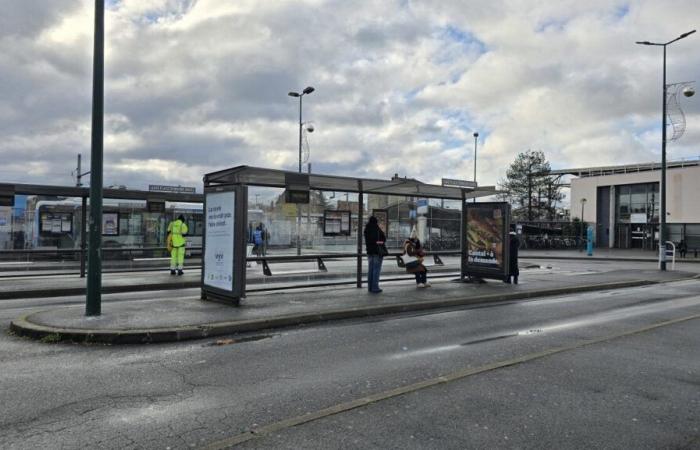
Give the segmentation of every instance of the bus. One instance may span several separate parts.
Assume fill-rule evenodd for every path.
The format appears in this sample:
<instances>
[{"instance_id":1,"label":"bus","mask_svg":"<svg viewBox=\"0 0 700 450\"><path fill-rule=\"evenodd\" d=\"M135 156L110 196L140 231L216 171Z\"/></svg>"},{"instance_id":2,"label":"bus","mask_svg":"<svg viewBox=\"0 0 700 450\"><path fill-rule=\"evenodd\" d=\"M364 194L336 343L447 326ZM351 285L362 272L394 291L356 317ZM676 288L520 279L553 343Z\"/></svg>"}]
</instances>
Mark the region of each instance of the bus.
<instances>
[{"instance_id":1,"label":"bus","mask_svg":"<svg viewBox=\"0 0 700 450\"><path fill-rule=\"evenodd\" d=\"M102 244L104 248L127 248L164 247L166 243L167 229L168 223L182 214L189 227L188 240L188 247L201 247L204 224L203 219L203 209L201 204L168 202L164 212L148 212L146 201L103 199ZM80 199L39 200L35 203L32 220L26 222L32 226L25 233L31 249L75 249L80 247L81 239L82 204Z\"/></svg>"}]
</instances>

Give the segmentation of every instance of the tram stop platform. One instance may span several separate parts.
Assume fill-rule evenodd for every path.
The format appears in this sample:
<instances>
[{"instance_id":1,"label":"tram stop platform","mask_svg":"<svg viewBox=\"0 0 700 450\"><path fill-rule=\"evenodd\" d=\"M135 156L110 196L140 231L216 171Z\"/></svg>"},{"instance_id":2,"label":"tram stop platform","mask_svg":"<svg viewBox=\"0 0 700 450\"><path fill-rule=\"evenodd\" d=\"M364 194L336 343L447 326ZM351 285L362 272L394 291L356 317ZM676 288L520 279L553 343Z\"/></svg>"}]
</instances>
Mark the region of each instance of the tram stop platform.
<instances>
[{"instance_id":1,"label":"tram stop platform","mask_svg":"<svg viewBox=\"0 0 700 450\"><path fill-rule=\"evenodd\" d=\"M470 305L517 301L539 297L594 292L588 295L609 295L604 291L698 278L697 272L659 271L652 267L618 270L554 271L534 266L521 270L520 284L514 285L492 280L479 284L460 283L458 278L433 278L431 288L417 288L412 280L381 281L382 293L373 294L353 286L316 287L275 291L250 292L238 307L200 300L200 289L183 289L145 293L139 296L116 293L103 295L102 316L84 317L84 305L55 307L28 314L12 321L11 330L16 334L40 339L47 342L71 341L116 344L147 344L219 337L227 337L213 341L213 345L254 338L271 330L330 321L355 319L391 314L462 308ZM187 274L181 282L198 281L198 274Z\"/></svg>"}]
</instances>

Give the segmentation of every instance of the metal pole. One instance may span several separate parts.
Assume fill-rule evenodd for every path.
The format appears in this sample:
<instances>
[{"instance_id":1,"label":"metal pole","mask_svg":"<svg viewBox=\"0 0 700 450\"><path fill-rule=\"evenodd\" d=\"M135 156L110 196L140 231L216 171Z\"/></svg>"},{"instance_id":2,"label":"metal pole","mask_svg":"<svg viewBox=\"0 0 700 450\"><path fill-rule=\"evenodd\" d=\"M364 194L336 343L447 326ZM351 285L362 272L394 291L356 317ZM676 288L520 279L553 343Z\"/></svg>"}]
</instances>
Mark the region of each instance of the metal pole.
<instances>
[{"instance_id":1,"label":"metal pole","mask_svg":"<svg viewBox=\"0 0 700 450\"><path fill-rule=\"evenodd\" d=\"M662 150L661 173L661 180L660 193L661 197L660 214L659 239L659 267L661 271L666 271L665 233L666 217L666 98L667 94L666 79L666 44L663 47L663 70L662 109Z\"/></svg>"},{"instance_id":2,"label":"metal pole","mask_svg":"<svg viewBox=\"0 0 700 450\"><path fill-rule=\"evenodd\" d=\"M85 279L86 261L86 254L85 254L87 246L86 240L87 236L86 230L87 220L87 197L82 197L81 225L80 233L81 237L80 252L80 277Z\"/></svg>"},{"instance_id":3,"label":"metal pole","mask_svg":"<svg viewBox=\"0 0 700 450\"><path fill-rule=\"evenodd\" d=\"M466 234L468 225L467 221L466 208L466 195L464 189L461 189L461 210L460 233L460 248L461 252L460 259L460 280L464 281L465 277L466 267L466 262L468 255Z\"/></svg>"},{"instance_id":4,"label":"metal pole","mask_svg":"<svg viewBox=\"0 0 700 450\"><path fill-rule=\"evenodd\" d=\"M584 236L584 213L585 201L581 201L581 210L582 208L581 217L581 223L580 221L581 231L580 233L581 237L581 252L583 248Z\"/></svg>"},{"instance_id":5,"label":"metal pole","mask_svg":"<svg viewBox=\"0 0 700 450\"><path fill-rule=\"evenodd\" d=\"M474 177L473 179L476 184L477 178L477 144L478 136L479 136L478 132L474 132L476 133L473 133L474 141ZM474 197L472 202L476 203L476 197Z\"/></svg>"},{"instance_id":6,"label":"metal pole","mask_svg":"<svg viewBox=\"0 0 700 450\"><path fill-rule=\"evenodd\" d=\"M298 170L301 175L302 172L302 99L304 94L302 93L299 97L299 153ZM300 204L297 204L297 256L301 256L301 239L300 235L301 229L301 208Z\"/></svg>"},{"instance_id":7,"label":"metal pole","mask_svg":"<svg viewBox=\"0 0 700 450\"><path fill-rule=\"evenodd\" d=\"M104 95L104 0L95 0L94 58L93 71L92 131L91 146L90 207L88 269L86 307L86 316L99 316L101 312L101 240L103 172L103 123L104 107L103 103Z\"/></svg>"},{"instance_id":8,"label":"metal pole","mask_svg":"<svg viewBox=\"0 0 700 450\"><path fill-rule=\"evenodd\" d=\"M81 179L82 175L81 168L81 154L79 153L77 157L77 169L76 184L77 188L82 186Z\"/></svg>"},{"instance_id":9,"label":"metal pole","mask_svg":"<svg viewBox=\"0 0 700 450\"><path fill-rule=\"evenodd\" d=\"M362 261L363 229L363 216L364 202L362 181L358 179L358 215L357 238L357 258L356 281L357 288L362 288Z\"/></svg>"}]
</instances>

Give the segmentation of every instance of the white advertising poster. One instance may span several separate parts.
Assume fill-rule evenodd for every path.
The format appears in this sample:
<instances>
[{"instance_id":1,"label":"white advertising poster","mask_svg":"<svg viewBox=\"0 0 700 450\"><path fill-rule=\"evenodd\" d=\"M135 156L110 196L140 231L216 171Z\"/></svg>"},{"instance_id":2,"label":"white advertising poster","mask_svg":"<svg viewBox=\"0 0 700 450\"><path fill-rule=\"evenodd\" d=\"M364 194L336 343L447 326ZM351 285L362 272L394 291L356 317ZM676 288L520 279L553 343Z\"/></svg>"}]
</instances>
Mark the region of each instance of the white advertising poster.
<instances>
[{"instance_id":1,"label":"white advertising poster","mask_svg":"<svg viewBox=\"0 0 700 450\"><path fill-rule=\"evenodd\" d=\"M204 284L209 286L228 291L233 291L234 228L235 192L218 192L206 194L206 213L204 269Z\"/></svg>"}]
</instances>

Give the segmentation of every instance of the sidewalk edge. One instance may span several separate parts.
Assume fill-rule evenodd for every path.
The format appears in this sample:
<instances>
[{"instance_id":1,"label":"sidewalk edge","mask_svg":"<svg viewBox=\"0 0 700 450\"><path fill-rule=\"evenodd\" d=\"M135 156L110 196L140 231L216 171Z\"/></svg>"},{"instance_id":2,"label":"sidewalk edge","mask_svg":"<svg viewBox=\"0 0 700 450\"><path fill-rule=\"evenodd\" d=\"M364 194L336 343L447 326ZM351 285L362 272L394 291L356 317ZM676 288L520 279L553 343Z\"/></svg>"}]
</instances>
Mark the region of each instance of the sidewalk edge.
<instances>
[{"instance_id":1,"label":"sidewalk edge","mask_svg":"<svg viewBox=\"0 0 700 450\"><path fill-rule=\"evenodd\" d=\"M294 314L266 319L258 319L209 323L176 327L145 329L114 329L110 330L62 328L33 323L30 318L39 312L30 313L12 321L9 330L18 335L49 342L67 341L118 345L131 344L164 343L207 338L224 335L265 330L341 320L418 311L453 308L483 303L530 299L536 297L552 296L660 284L669 281L634 280L586 286L581 286L485 295L474 297L461 297L412 303L404 303L366 307L350 308L313 313ZM680 279L675 281L683 281L687 279Z\"/></svg>"}]
</instances>

